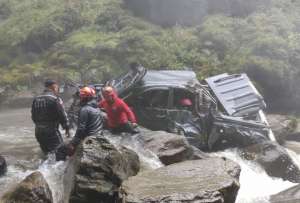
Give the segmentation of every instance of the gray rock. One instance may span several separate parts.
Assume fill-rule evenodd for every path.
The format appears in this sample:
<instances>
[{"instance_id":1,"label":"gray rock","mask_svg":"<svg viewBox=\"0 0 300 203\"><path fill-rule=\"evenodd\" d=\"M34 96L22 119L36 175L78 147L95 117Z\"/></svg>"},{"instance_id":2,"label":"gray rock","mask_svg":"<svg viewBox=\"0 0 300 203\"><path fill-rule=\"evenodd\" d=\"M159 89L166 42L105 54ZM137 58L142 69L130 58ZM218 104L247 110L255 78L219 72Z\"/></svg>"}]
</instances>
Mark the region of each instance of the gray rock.
<instances>
[{"instance_id":1,"label":"gray rock","mask_svg":"<svg viewBox=\"0 0 300 203\"><path fill-rule=\"evenodd\" d=\"M155 153L163 164L167 165L180 162L187 160L200 159L208 157L209 156L202 152L198 149L190 145L184 136L176 135L178 134L173 134L162 131L152 131L143 129L140 134L137 138L141 141L144 147Z\"/></svg>"},{"instance_id":2,"label":"gray rock","mask_svg":"<svg viewBox=\"0 0 300 203\"><path fill-rule=\"evenodd\" d=\"M297 139L297 136L300 142L300 136L292 135L295 133L296 133L298 123L297 123L296 119L286 115L272 114L268 114L267 117L267 119L274 134L277 141L281 144L283 144L284 143L286 139L288 139L292 140L293 138Z\"/></svg>"},{"instance_id":3,"label":"gray rock","mask_svg":"<svg viewBox=\"0 0 300 203\"><path fill-rule=\"evenodd\" d=\"M53 202L52 195L51 191L45 179L41 173L39 172L35 172L28 176L12 190L5 193L0 201L2 203L51 203Z\"/></svg>"},{"instance_id":4,"label":"gray rock","mask_svg":"<svg viewBox=\"0 0 300 203\"><path fill-rule=\"evenodd\" d=\"M270 142L265 142L247 147L247 148L243 149L242 156L250 160L253 160L259 164L264 168L268 175L281 178L285 180L288 180L292 182L300 182L300 172L299 168L293 161L285 149L285 148L276 143L269 141Z\"/></svg>"},{"instance_id":5,"label":"gray rock","mask_svg":"<svg viewBox=\"0 0 300 203\"><path fill-rule=\"evenodd\" d=\"M130 178L123 183L122 187L124 195L123 202L130 203L154 203L179 202L216 203L234 203L239 188L239 184L238 180L240 172L240 167L232 161L222 158L208 158L199 160L189 161L174 164L151 171L145 171L135 176Z\"/></svg>"},{"instance_id":6,"label":"gray rock","mask_svg":"<svg viewBox=\"0 0 300 203\"><path fill-rule=\"evenodd\" d=\"M124 147L116 148L105 138L94 136L89 136L83 142L81 151L78 155L80 159L79 164L79 169L76 175L75 187L71 198L71 202L89 202L89 203L102 201L105 202L109 202L114 201L117 196L119 188L124 180L125 180L130 176L136 175L138 173L140 165L138 155L134 152Z\"/></svg>"},{"instance_id":7,"label":"gray rock","mask_svg":"<svg viewBox=\"0 0 300 203\"><path fill-rule=\"evenodd\" d=\"M273 203L299 203L300 201L300 185L295 185L297 186L292 187L277 194L271 196L270 198L270 202Z\"/></svg>"},{"instance_id":8,"label":"gray rock","mask_svg":"<svg viewBox=\"0 0 300 203\"><path fill-rule=\"evenodd\" d=\"M295 152L296 154L300 154L300 142L296 141L285 141L283 145L284 147Z\"/></svg>"},{"instance_id":9,"label":"gray rock","mask_svg":"<svg viewBox=\"0 0 300 203\"><path fill-rule=\"evenodd\" d=\"M0 155L0 176L1 176L5 174L7 170L7 166L6 161L4 157Z\"/></svg>"}]
</instances>

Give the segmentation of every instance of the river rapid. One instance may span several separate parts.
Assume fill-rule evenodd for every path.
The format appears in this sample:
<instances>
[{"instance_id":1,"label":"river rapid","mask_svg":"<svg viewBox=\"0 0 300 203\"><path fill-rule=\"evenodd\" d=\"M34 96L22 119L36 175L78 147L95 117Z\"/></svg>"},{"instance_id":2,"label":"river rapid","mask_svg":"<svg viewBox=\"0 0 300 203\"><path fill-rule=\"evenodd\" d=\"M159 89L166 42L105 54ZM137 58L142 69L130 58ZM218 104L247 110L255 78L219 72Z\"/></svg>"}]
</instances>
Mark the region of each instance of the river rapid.
<instances>
[{"instance_id":1,"label":"river rapid","mask_svg":"<svg viewBox=\"0 0 300 203\"><path fill-rule=\"evenodd\" d=\"M0 113L0 154L4 156L8 163L8 171L6 175L0 178L0 196L7 190L15 185L33 171L38 170L43 173L52 191L55 203L59 203L68 202L62 195L71 188L64 185L62 179L68 165L68 162L55 162L53 156L48 157L47 159L43 156L38 144L35 139L34 132L34 126L30 117L30 109L26 108L25 109L9 110L2 110ZM275 194L294 185L293 183L276 178L269 177L260 167L253 163L241 159L235 150L225 150L227 151L215 153L212 155L222 156L226 157L240 164L242 169L240 177L240 181L241 187L238 194L236 203L268 203L270 195ZM156 157L135 145L130 147L140 155L140 158L154 168L160 167L161 165ZM289 153L296 162L300 164L300 156L293 152ZM121 141L111 139L112 143L118 143Z\"/></svg>"}]
</instances>

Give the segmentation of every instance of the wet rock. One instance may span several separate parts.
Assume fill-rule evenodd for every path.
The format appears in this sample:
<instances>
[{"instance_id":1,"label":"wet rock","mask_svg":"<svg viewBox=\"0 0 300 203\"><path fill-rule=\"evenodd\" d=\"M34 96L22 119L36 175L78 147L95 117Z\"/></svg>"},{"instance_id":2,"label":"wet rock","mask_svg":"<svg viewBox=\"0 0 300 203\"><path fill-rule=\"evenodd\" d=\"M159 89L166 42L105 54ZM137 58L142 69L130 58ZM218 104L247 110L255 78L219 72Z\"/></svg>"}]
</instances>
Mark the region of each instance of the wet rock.
<instances>
[{"instance_id":1,"label":"wet rock","mask_svg":"<svg viewBox=\"0 0 300 203\"><path fill-rule=\"evenodd\" d=\"M70 202L87 202L91 203L96 202L113 202L117 196L119 188L124 180L125 180L129 177L137 174L140 166L138 155L134 152L126 148L121 146L118 149L105 138L94 136L90 136L83 141L82 148L82 152L77 154L80 156L79 167L76 177L75 186Z\"/></svg>"},{"instance_id":2,"label":"wet rock","mask_svg":"<svg viewBox=\"0 0 300 203\"><path fill-rule=\"evenodd\" d=\"M300 136L292 135L296 133L297 128L298 124L295 118L291 117L291 116L275 114L269 114L268 116L267 114L267 119L273 132L276 139L280 144L283 144L284 143L286 139L292 139L293 137L297 139L297 136L300 142Z\"/></svg>"},{"instance_id":3,"label":"wet rock","mask_svg":"<svg viewBox=\"0 0 300 203\"><path fill-rule=\"evenodd\" d=\"M1 203L14 203L12 202L21 203L51 203L53 202L52 195L51 191L45 179L41 173L39 172L35 172L28 176L12 190L4 194L2 198Z\"/></svg>"},{"instance_id":4,"label":"wet rock","mask_svg":"<svg viewBox=\"0 0 300 203\"><path fill-rule=\"evenodd\" d=\"M167 165L184 161L186 160L199 159L208 157L207 155L196 148L190 145L184 136L176 135L178 134L173 134L162 131L152 131L143 129L137 139L138 139L143 143L144 147L155 153L163 164Z\"/></svg>"},{"instance_id":5,"label":"wet rock","mask_svg":"<svg viewBox=\"0 0 300 203\"><path fill-rule=\"evenodd\" d=\"M300 182L300 172L299 168L293 161L285 149L285 148L276 143L269 141L270 142L265 142L247 147L247 148L243 149L242 156L248 159L253 160L259 164L264 168L268 175L281 178L285 180L288 180L292 182Z\"/></svg>"},{"instance_id":6,"label":"wet rock","mask_svg":"<svg viewBox=\"0 0 300 203\"><path fill-rule=\"evenodd\" d=\"M207 159L181 162L157 169L153 171L145 171L135 176L130 178L123 183L122 188L125 195L123 201L127 203L136 203L151 202L155 203L162 202L194 202L217 203L225 202L227 203L231 203L235 202L236 196L239 188L239 184L238 180L240 172L240 167L235 163L227 159L219 158L209 158Z\"/></svg>"},{"instance_id":7,"label":"wet rock","mask_svg":"<svg viewBox=\"0 0 300 203\"><path fill-rule=\"evenodd\" d=\"M7 170L7 166L6 161L4 157L0 155L0 176L1 176L5 174Z\"/></svg>"},{"instance_id":8,"label":"wet rock","mask_svg":"<svg viewBox=\"0 0 300 203\"><path fill-rule=\"evenodd\" d=\"M297 185L295 186L271 196L270 199L270 203L299 203L300 201L300 185Z\"/></svg>"},{"instance_id":9,"label":"wet rock","mask_svg":"<svg viewBox=\"0 0 300 203\"><path fill-rule=\"evenodd\" d=\"M300 154L300 142L296 141L285 141L283 145L284 147L290 150L291 150L297 154Z\"/></svg>"}]
</instances>

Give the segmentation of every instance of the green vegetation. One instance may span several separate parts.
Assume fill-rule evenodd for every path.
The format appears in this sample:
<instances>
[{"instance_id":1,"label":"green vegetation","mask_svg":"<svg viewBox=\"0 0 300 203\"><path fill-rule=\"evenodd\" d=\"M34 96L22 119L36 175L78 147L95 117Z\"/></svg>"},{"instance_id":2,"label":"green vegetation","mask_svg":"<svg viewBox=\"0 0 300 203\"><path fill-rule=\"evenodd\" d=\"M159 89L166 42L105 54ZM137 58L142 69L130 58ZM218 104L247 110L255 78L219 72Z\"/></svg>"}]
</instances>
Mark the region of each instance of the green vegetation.
<instances>
[{"instance_id":1,"label":"green vegetation","mask_svg":"<svg viewBox=\"0 0 300 203\"><path fill-rule=\"evenodd\" d=\"M122 0L0 0L0 85L16 89L34 86L36 82L46 77L54 77L62 80L67 78L80 82L93 82L108 78L123 71L131 61L136 61L151 69L179 69L187 66L197 72L199 79L222 72L236 73L241 72L247 72L270 102L284 100L287 96L290 103L297 103L300 93L299 87L300 65L300 3L296 1L280 0L273 0L270 7L258 10L248 16L242 17L230 17L220 14L207 16L205 21L197 27L185 27L178 25L173 27L163 28L133 15L129 10L125 9Z\"/></svg>"}]
</instances>

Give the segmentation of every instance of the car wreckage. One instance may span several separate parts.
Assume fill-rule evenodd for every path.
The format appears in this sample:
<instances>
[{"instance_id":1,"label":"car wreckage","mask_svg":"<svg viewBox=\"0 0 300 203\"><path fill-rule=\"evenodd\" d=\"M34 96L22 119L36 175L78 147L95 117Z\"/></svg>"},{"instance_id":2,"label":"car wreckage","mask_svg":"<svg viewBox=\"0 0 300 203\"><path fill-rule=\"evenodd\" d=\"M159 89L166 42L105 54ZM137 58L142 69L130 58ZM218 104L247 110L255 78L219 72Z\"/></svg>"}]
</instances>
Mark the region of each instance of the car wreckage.
<instances>
[{"instance_id":1,"label":"car wreckage","mask_svg":"<svg viewBox=\"0 0 300 203\"><path fill-rule=\"evenodd\" d=\"M91 85L96 89L98 100L102 99L101 88L108 85L114 87L120 98L124 99L136 114L138 121L140 125L152 130L161 130L184 135L191 144L203 150L208 151L217 150L232 147L239 147L258 143L264 140L275 140L269 126L263 111L266 105L263 99L246 74L235 74L231 75L226 73L207 78L201 84L197 79L196 75L193 71L187 70L146 70L142 65L129 70L128 72L104 83ZM72 120L76 120L79 104L78 91L73 98L73 102L68 112ZM184 106L180 103L181 99L187 99L191 102L189 106Z\"/></svg>"}]
</instances>

